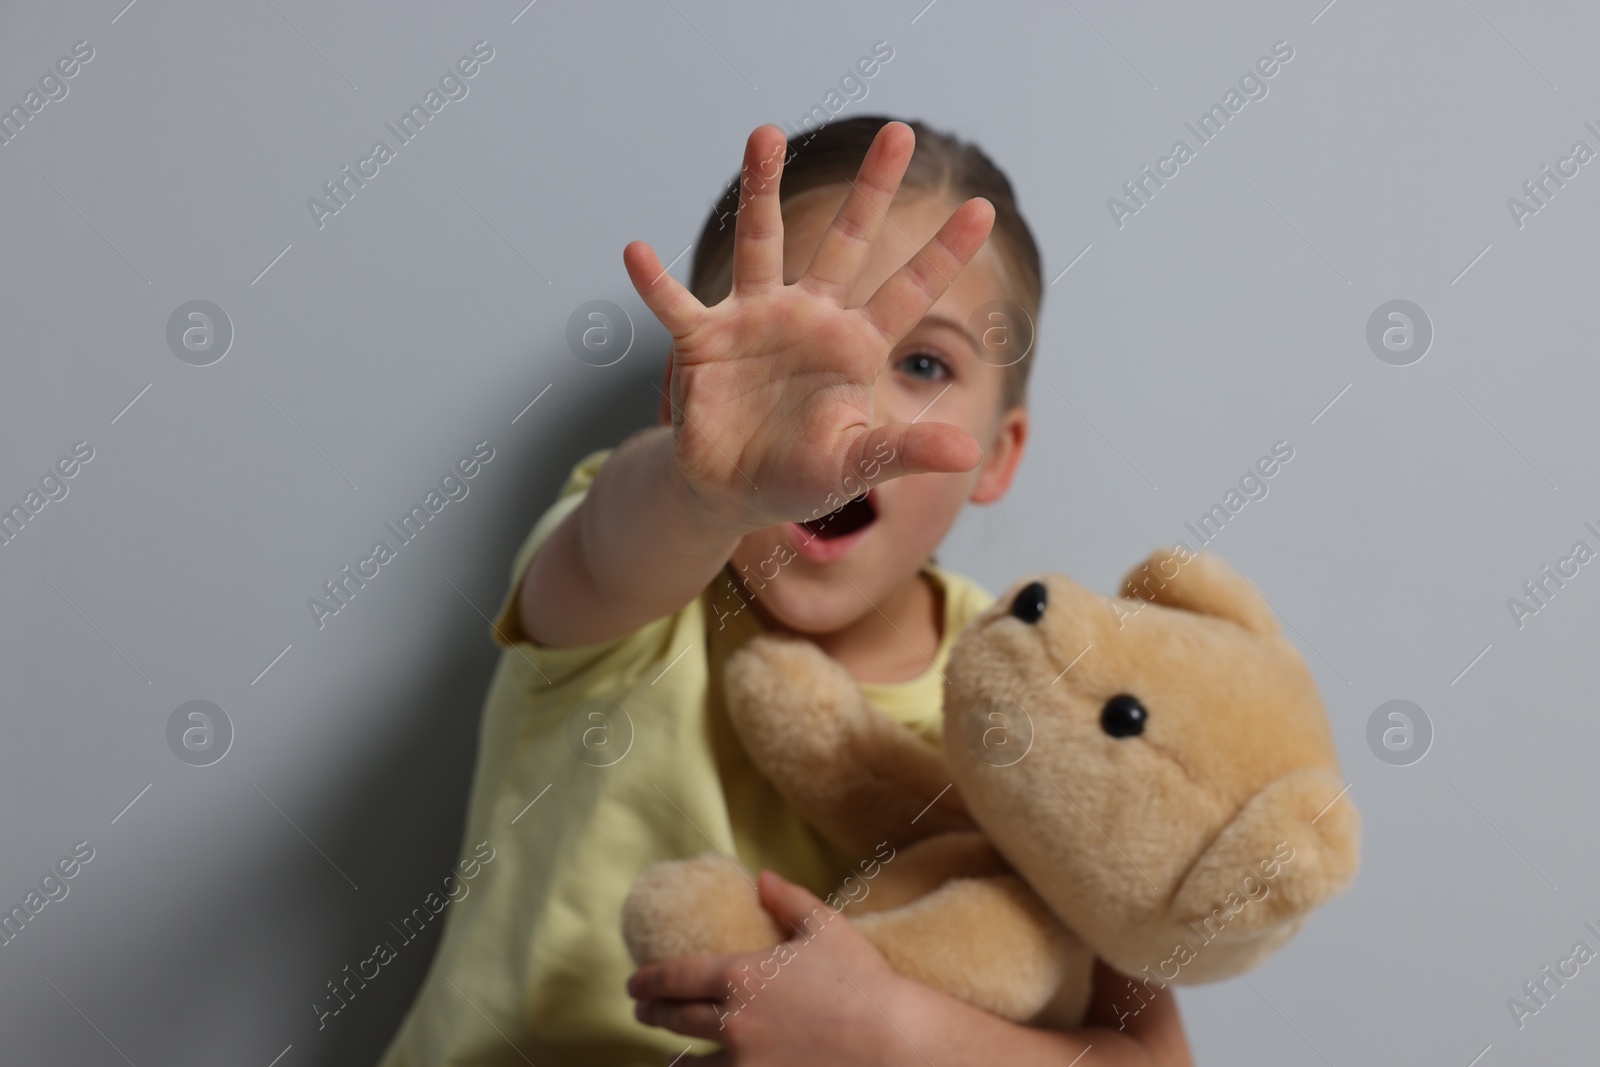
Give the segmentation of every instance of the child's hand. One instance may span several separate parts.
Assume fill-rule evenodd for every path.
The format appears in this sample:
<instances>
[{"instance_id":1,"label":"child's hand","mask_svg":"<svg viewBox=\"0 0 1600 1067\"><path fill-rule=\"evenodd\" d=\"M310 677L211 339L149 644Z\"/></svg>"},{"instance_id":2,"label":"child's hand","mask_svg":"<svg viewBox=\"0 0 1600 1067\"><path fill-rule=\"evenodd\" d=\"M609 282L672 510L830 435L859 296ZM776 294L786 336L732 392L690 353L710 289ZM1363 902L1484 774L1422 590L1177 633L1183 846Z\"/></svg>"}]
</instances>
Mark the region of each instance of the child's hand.
<instances>
[{"instance_id":1,"label":"child's hand","mask_svg":"<svg viewBox=\"0 0 1600 1067\"><path fill-rule=\"evenodd\" d=\"M634 287L674 338L669 397L672 425L644 430L625 441L600 469L581 504L559 523L533 557L517 599L522 636L541 646L566 647L606 642L682 608L715 579L745 534L786 521L808 521L884 479L920 472L963 472L977 467L983 451L968 431L935 421L877 425L873 388L896 344L913 329L982 246L995 220L987 200L972 198L951 214L937 234L861 306L847 308L913 151L914 134L904 123L890 122L879 131L842 206L798 281L785 285L778 180L786 145L781 129L763 125L749 137L734 243L731 292L709 310L665 271L648 244L633 242L623 256Z\"/></svg>"},{"instance_id":2,"label":"child's hand","mask_svg":"<svg viewBox=\"0 0 1600 1067\"><path fill-rule=\"evenodd\" d=\"M777 126L760 126L747 141L737 219L730 295L709 310L665 271L647 243L632 242L623 257L636 291L674 338L670 394L677 470L695 497L730 529L750 529L816 517L816 507L846 484L869 484L910 473L969 471L981 461L981 448L967 431L936 421L875 426L873 386L894 345L912 329L984 243L995 218L992 205L978 197L959 207L925 248L882 284L862 308L845 308L913 152L914 134L904 123L890 122L879 131L849 194L802 277L787 286L783 280L783 231L777 190L787 141Z\"/></svg>"},{"instance_id":3,"label":"child's hand","mask_svg":"<svg viewBox=\"0 0 1600 1067\"><path fill-rule=\"evenodd\" d=\"M805 888L765 870L757 880L762 903L781 927L799 934L784 945L753 954L683 956L642 967L628 980L628 992L637 999L636 1018L645 1023L723 1043L724 1052L680 1061L762 1067L824 1063L837 1065L898 1063L907 1057L920 1061L879 1010L894 999L897 987L909 981L894 973L880 952L841 913L834 912ZM808 919L813 933L808 941L800 924Z\"/></svg>"},{"instance_id":4,"label":"child's hand","mask_svg":"<svg viewBox=\"0 0 1600 1067\"><path fill-rule=\"evenodd\" d=\"M1013 1067L1082 1063L1080 1067L1194 1067L1175 998L1168 989L1127 1021L1116 1007L1132 980L1097 960L1092 1001L1083 1027L1063 1032L1013 1023L893 972L880 952L842 915L831 911L809 891L765 870L757 881L762 903L779 925L800 935L775 949L750 954L682 956L642 967L627 981L639 1021L724 1044L722 1052L675 1062L762 1067L823 1063L925 1066L929 1063L1003 1063ZM809 919L814 933L808 941L801 924Z\"/></svg>"}]
</instances>

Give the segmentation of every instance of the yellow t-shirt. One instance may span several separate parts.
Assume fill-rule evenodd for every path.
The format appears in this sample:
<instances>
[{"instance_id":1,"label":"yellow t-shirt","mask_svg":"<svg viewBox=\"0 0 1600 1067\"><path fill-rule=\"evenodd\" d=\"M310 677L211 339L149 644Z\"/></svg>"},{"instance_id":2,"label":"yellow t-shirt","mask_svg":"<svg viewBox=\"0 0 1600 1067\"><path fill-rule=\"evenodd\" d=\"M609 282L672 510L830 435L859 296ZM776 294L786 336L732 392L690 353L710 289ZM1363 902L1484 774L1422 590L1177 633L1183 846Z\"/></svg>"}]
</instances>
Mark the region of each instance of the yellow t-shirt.
<instances>
[{"instance_id":1,"label":"yellow t-shirt","mask_svg":"<svg viewBox=\"0 0 1600 1067\"><path fill-rule=\"evenodd\" d=\"M486 700L462 856L486 841L494 851L458 902L448 905L441 943L415 999L379 1067L452 1067L665 1064L687 1047L702 1054L719 1046L636 1022L624 982L635 968L621 937L620 909L636 874L658 860L693 856L714 847L739 858L753 872L767 867L825 897L861 857L844 855L815 834L749 761L725 717L720 684L722 665L733 650L763 629L752 609L735 609L731 568L683 609L610 641L585 647L543 648L531 644L519 627L515 591L538 545L580 501L610 449L585 456L516 554L510 585L491 628L491 638L504 648ZM925 570L941 590L944 621L940 646L930 669L906 683L861 685L869 700L936 746L941 736L942 668L956 633L994 599L980 585L928 563Z\"/></svg>"}]
</instances>

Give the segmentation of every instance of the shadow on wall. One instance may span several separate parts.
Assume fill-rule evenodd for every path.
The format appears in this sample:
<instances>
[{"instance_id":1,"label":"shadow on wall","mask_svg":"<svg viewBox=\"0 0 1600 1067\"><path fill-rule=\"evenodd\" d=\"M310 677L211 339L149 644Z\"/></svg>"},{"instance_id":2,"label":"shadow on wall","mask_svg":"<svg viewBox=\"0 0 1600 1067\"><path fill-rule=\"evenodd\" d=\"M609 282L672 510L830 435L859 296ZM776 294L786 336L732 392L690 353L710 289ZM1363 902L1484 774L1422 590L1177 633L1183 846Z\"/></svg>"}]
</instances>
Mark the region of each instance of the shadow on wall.
<instances>
[{"instance_id":1,"label":"shadow on wall","mask_svg":"<svg viewBox=\"0 0 1600 1067\"><path fill-rule=\"evenodd\" d=\"M380 874L358 908L352 900L335 924L346 950L333 958L354 961L366 958L388 929L386 919L407 913L452 870L460 854L483 700L501 651L488 638L486 623L442 582L438 608L449 621L450 638L430 661L416 664L393 709L391 744L350 779L351 787L334 815L338 848L366 859L362 869ZM483 525L494 533L482 545L447 562L453 579L487 612L503 597L513 556L541 514L555 498L574 464L591 450L615 445L635 430L656 424L663 358L642 357L605 368L581 368L586 374L604 375L603 384L574 402L550 402L535 425L506 440L504 482L519 489L494 496L495 512ZM376 1063L409 1008L437 946L444 923L437 920L383 969L384 980L372 983L308 1048L313 1054L301 1062L326 1067ZM448 921L448 905L438 919Z\"/></svg>"},{"instance_id":2,"label":"shadow on wall","mask_svg":"<svg viewBox=\"0 0 1600 1067\"><path fill-rule=\"evenodd\" d=\"M272 828L228 882L208 887L207 898L185 901L185 922L176 929L169 924L117 923L115 952L103 954L73 994L102 1026L142 1062L210 1063L237 1050L242 1034L264 1041L263 1065L292 1042L291 1062L302 1067L344 1067L377 1062L413 1001L453 909L449 906L408 943L390 927L441 885L459 859L483 702L501 650L489 640L487 623L440 578L446 575L486 611L503 596L513 555L581 456L655 423L662 359L642 355L609 368L580 368L580 374L606 375L598 387L576 374L570 393L589 386L588 395L557 403L554 391L503 439L504 490L484 499L493 512L483 518L484 540L438 559L429 573L415 577L438 587L429 609L440 637L421 655L410 655L373 682L365 699L382 708L385 730L363 759L345 767L328 798L302 827L360 884L359 892L323 891L331 877L326 861L277 824L243 775L217 803L238 804ZM325 985L370 956L379 940L393 942L398 954L320 1031L312 1001L330 997ZM33 1059L57 1061L57 1036L84 1029L75 1009L41 984L33 1033L53 1043ZM181 976L182 1000L157 1013L126 993L151 981L152 972Z\"/></svg>"}]
</instances>

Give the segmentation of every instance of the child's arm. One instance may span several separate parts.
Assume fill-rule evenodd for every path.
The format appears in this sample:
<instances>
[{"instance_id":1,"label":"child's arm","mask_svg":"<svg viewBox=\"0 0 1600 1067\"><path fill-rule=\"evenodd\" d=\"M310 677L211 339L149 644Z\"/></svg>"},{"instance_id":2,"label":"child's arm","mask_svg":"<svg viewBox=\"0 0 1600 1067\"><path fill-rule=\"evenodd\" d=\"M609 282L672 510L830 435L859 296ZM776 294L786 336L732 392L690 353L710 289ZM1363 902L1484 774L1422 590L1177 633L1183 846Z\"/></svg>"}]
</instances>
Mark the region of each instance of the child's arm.
<instances>
[{"instance_id":1,"label":"child's arm","mask_svg":"<svg viewBox=\"0 0 1600 1067\"><path fill-rule=\"evenodd\" d=\"M605 642L684 606L716 575L743 534L782 522L812 518L874 483L912 473L968 471L982 459L979 444L960 427L932 422L874 425L873 385L895 344L912 329L986 240L994 220L993 207L977 197L955 210L934 238L859 308L845 307L914 149L914 135L904 123L890 122L880 130L847 197L803 276L790 285L783 281L783 228L777 193L787 141L777 126L760 126L747 141L736 226L732 290L709 310L664 270L650 246L635 241L624 250L624 264L640 297L673 336L669 398L672 425L638 433L607 459L582 502L539 547L517 599L523 630L538 644L559 647Z\"/></svg>"},{"instance_id":2,"label":"child's arm","mask_svg":"<svg viewBox=\"0 0 1600 1067\"><path fill-rule=\"evenodd\" d=\"M1039 1029L1013 1023L910 980L902 980L899 998L890 1001L899 1015L890 1015L905 1034L919 1034L918 1043L939 1048L951 1064L986 1064L995 1060L1009 1064L1075 1064L1079 1067L1195 1067L1172 990L1161 990L1135 1014L1125 1011L1121 1021L1112 999L1125 977L1096 960L1093 999L1083 1026L1070 1031ZM882 1062L913 1064L923 1060L903 1053Z\"/></svg>"},{"instance_id":3,"label":"child's arm","mask_svg":"<svg viewBox=\"0 0 1600 1067\"><path fill-rule=\"evenodd\" d=\"M681 608L709 584L730 556L744 528L715 516L684 482L673 457L673 430L661 425L635 434L618 446L596 474L581 504L553 530L530 563L517 601L524 632L538 644L553 647L584 645L607 640Z\"/></svg>"},{"instance_id":4,"label":"child's arm","mask_svg":"<svg viewBox=\"0 0 1600 1067\"><path fill-rule=\"evenodd\" d=\"M1163 989L1138 1011L1119 1020L1114 1002L1117 973L1097 962L1094 994L1084 1026L1071 1031L1046 1030L1013 1023L893 972L877 949L841 915L826 923L809 941L799 935L791 941L788 961L773 965L772 951L734 956L683 956L641 968L628 982L628 992L637 998L636 1015L643 1022L723 1043L724 1052L693 1062L761 1067L824 1062L835 1065L1011 1064L1092 1067L1194 1067L1174 997ZM826 906L804 888L764 871L758 881L762 902L780 925L798 931ZM748 999L733 995L729 981L738 980ZM763 981L751 986L748 976L759 973Z\"/></svg>"}]
</instances>

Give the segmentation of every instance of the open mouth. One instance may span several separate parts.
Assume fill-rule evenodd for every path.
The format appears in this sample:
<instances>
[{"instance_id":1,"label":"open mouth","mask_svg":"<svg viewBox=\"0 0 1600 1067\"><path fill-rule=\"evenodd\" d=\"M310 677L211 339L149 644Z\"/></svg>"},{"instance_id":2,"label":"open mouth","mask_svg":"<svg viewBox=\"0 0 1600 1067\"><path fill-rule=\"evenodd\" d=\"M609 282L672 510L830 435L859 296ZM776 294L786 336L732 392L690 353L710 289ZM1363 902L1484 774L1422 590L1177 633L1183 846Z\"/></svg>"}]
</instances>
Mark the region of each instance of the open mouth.
<instances>
[{"instance_id":1,"label":"open mouth","mask_svg":"<svg viewBox=\"0 0 1600 1067\"><path fill-rule=\"evenodd\" d=\"M871 490L853 499L826 515L798 524L816 538L824 541L837 539L859 531L875 521L878 515L873 499L873 494Z\"/></svg>"}]
</instances>

